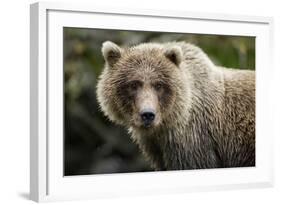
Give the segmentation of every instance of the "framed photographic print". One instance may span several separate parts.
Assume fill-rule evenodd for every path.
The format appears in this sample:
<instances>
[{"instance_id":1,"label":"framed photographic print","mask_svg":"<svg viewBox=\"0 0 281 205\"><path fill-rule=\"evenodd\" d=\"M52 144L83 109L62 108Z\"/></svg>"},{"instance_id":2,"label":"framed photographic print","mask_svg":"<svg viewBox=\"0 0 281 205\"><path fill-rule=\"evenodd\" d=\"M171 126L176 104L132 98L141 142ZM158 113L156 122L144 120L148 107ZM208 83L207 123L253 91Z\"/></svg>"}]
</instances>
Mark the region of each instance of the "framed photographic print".
<instances>
[{"instance_id":1,"label":"framed photographic print","mask_svg":"<svg viewBox=\"0 0 281 205\"><path fill-rule=\"evenodd\" d=\"M35 201L47 201L119 196L156 193L166 193L260 187L272 187L273 179L272 146L273 142L270 119L273 115L264 107L269 107L270 103L267 97L270 86L270 75L272 68L272 19L268 17L260 17L165 11L99 8L92 5L45 3L36 3L31 5L31 21L30 43L31 47L30 98L31 117L30 156L30 198Z\"/></svg>"}]
</instances>

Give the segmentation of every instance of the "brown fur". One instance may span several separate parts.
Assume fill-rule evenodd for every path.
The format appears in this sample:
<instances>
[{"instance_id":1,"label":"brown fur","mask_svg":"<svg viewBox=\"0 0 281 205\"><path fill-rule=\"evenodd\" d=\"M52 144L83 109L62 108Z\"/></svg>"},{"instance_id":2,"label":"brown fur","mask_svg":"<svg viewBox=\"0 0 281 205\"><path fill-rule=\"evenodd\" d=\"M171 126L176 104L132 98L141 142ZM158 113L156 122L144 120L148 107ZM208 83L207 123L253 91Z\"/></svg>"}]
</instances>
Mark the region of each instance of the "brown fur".
<instances>
[{"instance_id":1,"label":"brown fur","mask_svg":"<svg viewBox=\"0 0 281 205\"><path fill-rule=\"evenodd\" d=\"M102 49L106 64L97 86L98 101L104 113L114 122L126 126L135 141L156 170L171 170L188 169L255 166L255 72L249 71L227 69L216 66L212 63L202 50L195 46L183 42L160 44L148 43L129 48L121 48L110 42L105 42ZM142 126L139 117L140 107L149 105L156 109L156 116L154 124L148 128Z\"/></svg>"}]
</instances>

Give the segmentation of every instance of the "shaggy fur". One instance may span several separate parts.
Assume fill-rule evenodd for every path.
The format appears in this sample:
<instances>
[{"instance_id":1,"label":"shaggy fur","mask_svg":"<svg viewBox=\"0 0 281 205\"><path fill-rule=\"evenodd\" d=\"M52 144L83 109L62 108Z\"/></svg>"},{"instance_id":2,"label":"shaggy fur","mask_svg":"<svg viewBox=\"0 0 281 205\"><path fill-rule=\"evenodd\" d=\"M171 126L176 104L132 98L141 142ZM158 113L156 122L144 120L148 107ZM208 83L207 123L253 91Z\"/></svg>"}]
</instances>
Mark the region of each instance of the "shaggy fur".
<instances>
[{"instance_id":1,"label":"shaggy fur","mask_svg":"<svg viewBox=\"0 0 281 205\"><path fill-rule=\"evenodd\" d=\"M102 50L106 63L98 83L97 90L98 100L102 110L113 122L126 126L131 134L132 138L137 144L156 170L202 169L207 168L238 167L255 166L255 72L222 68L214 65L201 49L193 45L182 42L175 42L163 44L149 43L127 48L121 48L111 42L104 42ZM138 120L135 106L136 94L130 90L130 84L135 80L147 82L153 87L155 83L161 83L162 92L155 91L158 105L157 117L155 126L148 128L144 128L137 124Z\"/></svg>"}]
</instances>

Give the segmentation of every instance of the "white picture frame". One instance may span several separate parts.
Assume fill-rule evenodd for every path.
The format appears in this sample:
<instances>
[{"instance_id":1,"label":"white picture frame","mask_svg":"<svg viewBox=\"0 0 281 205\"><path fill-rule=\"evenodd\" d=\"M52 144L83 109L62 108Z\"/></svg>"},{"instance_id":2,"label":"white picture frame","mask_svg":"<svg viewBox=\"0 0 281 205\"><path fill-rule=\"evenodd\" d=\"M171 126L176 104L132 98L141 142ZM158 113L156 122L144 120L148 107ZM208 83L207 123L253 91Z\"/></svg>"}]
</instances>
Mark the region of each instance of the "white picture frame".
<instances>
[{"instance_id":1,"label":"white picture frame","mask_svg":"<svg viewBox=\"0 0 281 205\"><path fill-rule=\"evenodd\" d=\"M169 11L164 11L112 8L97 8L93 5L89 5L65 3L45 3L32 3L30 13L30 117L31 121L30 134L30 198L36 202L46 201L80 199L158 193L166 193L258 187L268 187L273 186L273 135L271 125L272 113L262 108L270 106L267 96L270 85L270 70L273 69L272 63L272 35L273 19L269 17L245 16L205 13ZM239 168L156 172L83 176L67 177L63 176L63 92L63 81L62 30L64 26L72 27L101 28L154 31L167 31L208 34L217 34L251 36L256 36L256 166L252 168Z\"/></svg>"}]
</instances>

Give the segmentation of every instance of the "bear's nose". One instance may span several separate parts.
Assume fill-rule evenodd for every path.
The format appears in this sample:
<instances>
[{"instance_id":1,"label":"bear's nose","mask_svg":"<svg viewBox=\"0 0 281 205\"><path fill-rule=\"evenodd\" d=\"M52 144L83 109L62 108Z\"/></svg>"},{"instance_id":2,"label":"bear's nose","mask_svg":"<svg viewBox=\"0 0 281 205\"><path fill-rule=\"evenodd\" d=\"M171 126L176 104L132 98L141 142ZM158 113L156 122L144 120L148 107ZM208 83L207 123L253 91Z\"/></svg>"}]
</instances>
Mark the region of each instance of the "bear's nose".
<instances>
[{"instance_id":1,"label":"bear's nose","mask_svg":"<svg viewBox=\"0 0 281 205\"><path fill-rule=\"evenodd\" d=\"M142 111L140 115L141 115L141 118L143 122L146 127L150 125L153 121L155 118L155 112L152 110L150 109L146 109Z\"/></svg>"}]
</instances>

